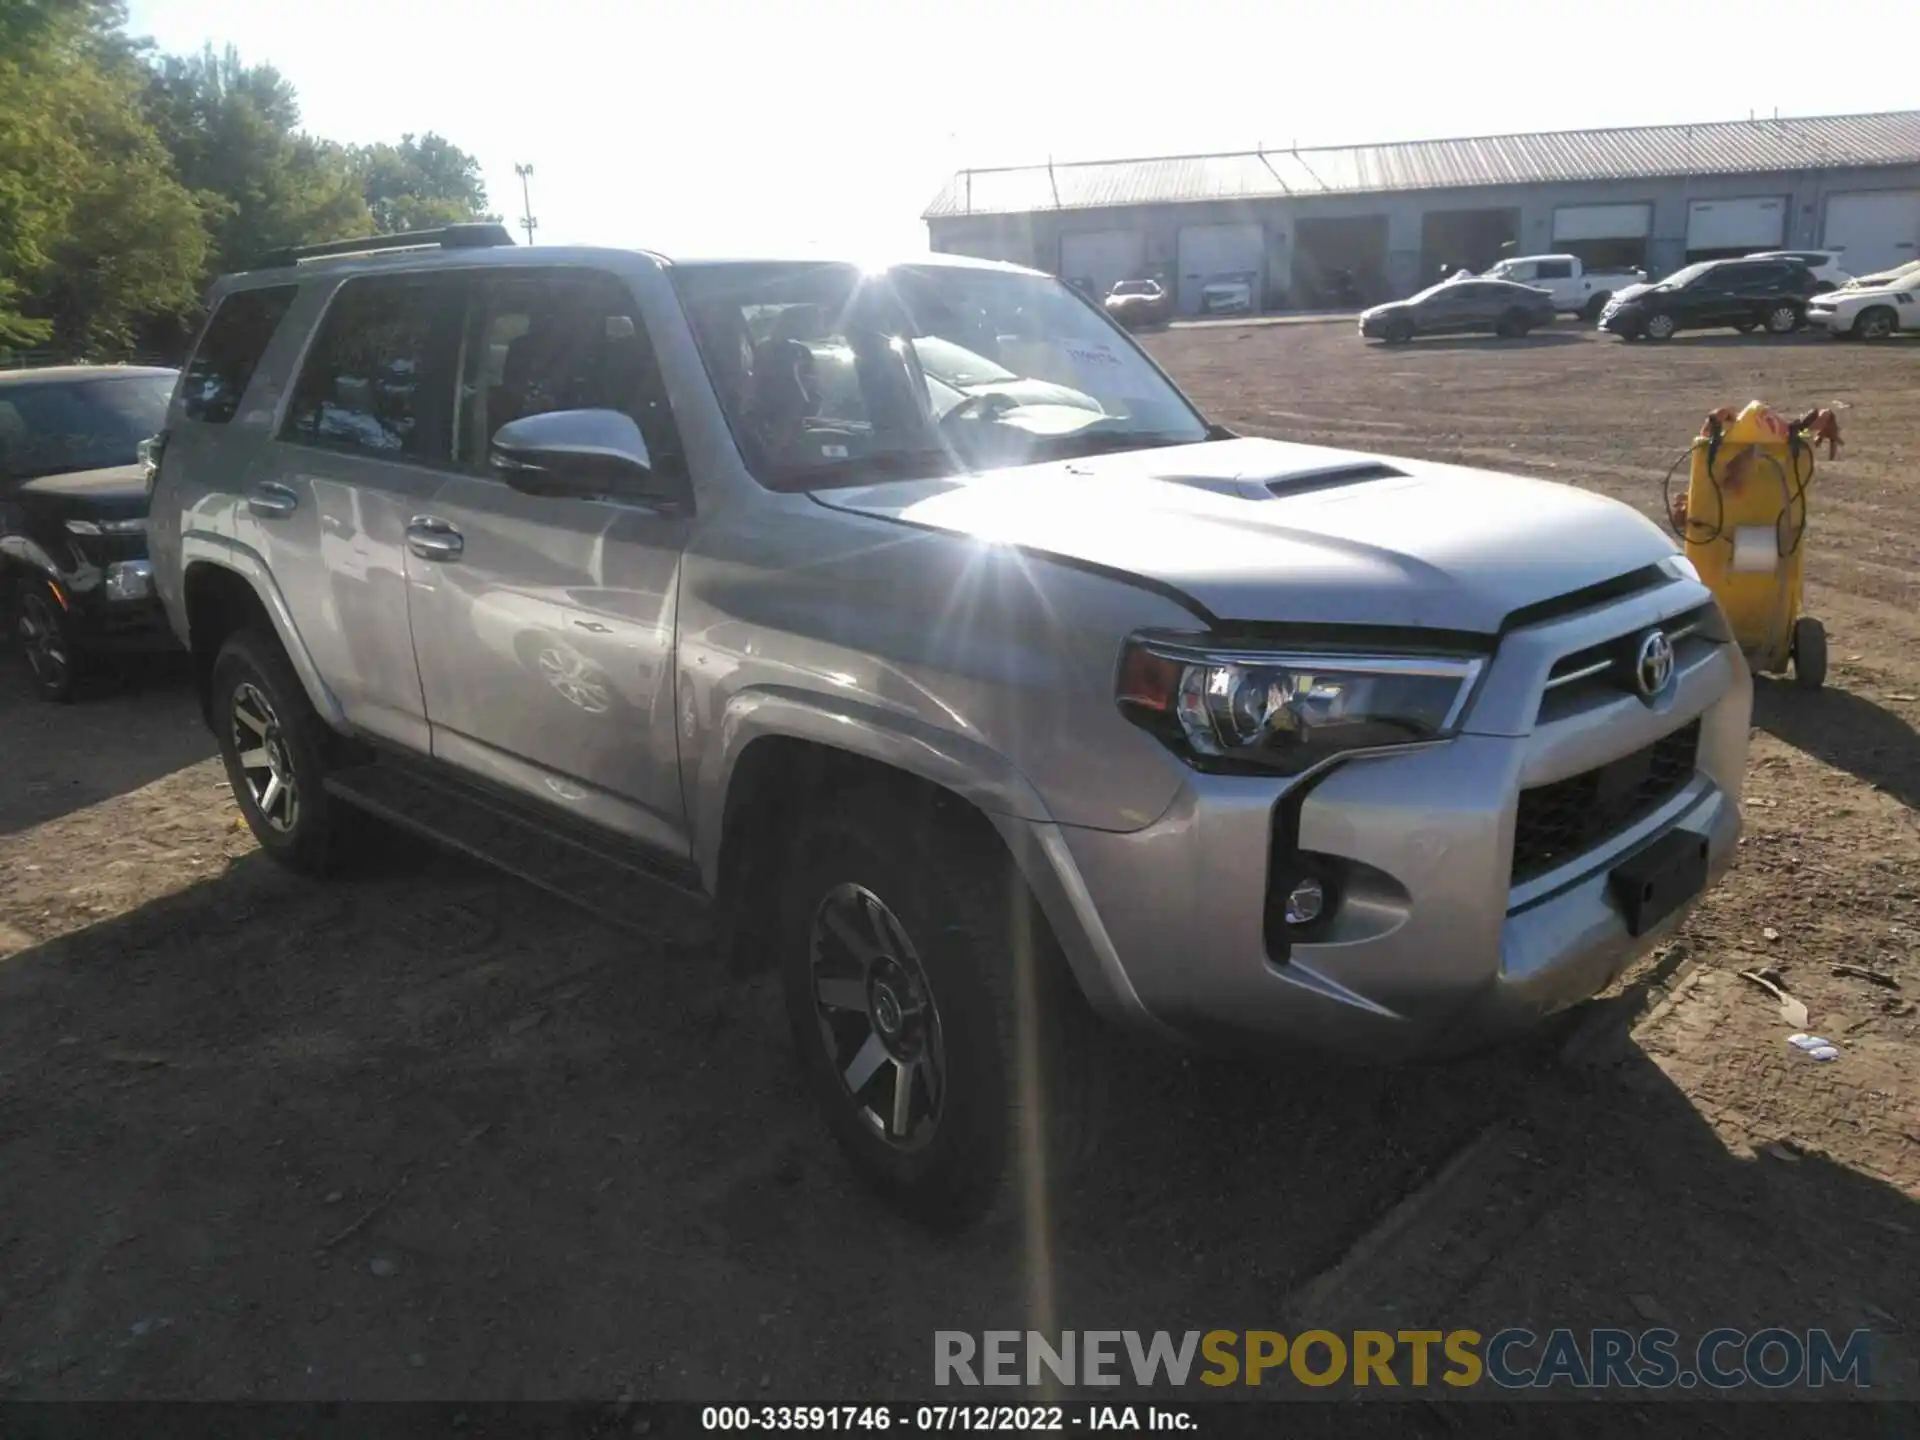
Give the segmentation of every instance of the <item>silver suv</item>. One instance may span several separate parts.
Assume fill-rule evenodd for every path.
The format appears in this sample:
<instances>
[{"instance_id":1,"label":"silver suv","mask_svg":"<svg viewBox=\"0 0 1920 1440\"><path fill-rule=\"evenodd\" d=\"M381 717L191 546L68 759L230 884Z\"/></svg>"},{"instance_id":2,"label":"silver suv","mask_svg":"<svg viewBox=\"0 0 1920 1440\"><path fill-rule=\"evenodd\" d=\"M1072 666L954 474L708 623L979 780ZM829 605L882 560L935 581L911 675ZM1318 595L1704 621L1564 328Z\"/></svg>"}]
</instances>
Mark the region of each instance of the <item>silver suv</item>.
<instances>
[{"instance_id":1,"label":"silver suv","mask_svg":"<svg viewBox=\"0 0 1920 1440\"><path fill-rule=\"evenodd\" d=\"M987 1205L1014 1149L1075 1078L1054 1036L1079 1009L1166 1034L1309 1043L1368 1058L1471 1047L1589 997L1670 926L1734 855L1752 685L1712 598L1658 527L1616 502L1548 482L1235 436L1204 418L1098 306L1031 270L942 256L879 268L814 260L694 262L629 250L517 248L499 227L465 227L302 253L222 281L160 444L150 531L157 585L196 670L240 808L268 853L306 871L326 868L363 812L429 832L562 890L591 863L716 901L725 952L778 966L803 1070L862 1175L923 1218L960 1222Z\"/></svg>"}]
</instances>

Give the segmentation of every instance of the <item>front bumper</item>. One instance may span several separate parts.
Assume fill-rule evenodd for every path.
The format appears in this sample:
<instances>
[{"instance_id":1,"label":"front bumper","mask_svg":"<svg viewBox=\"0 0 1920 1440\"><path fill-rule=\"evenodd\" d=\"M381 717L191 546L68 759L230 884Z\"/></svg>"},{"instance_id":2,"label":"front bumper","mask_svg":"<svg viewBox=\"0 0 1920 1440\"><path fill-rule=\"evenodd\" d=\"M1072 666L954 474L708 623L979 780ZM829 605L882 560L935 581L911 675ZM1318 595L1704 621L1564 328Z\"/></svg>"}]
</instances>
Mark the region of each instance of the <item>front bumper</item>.
<instances>
[{"instance_id":1,"label":"front bumper","mask_svg":"<svg viewBox=\"0 0 1920 1440\"><path fill-rule=\"evenodd\" d=\"M1821 307L1816 304L1808 308L1805 318L1808 328L1830 331L1843 331L1850 328L1852 321L1852 316L1842 317L1841 312L1832 307Z\"/></svg>"},{"instance_id":2,"label":"front bumper","mask_svg":"<svg viewBox=\"0 0 1920 1440\"><path fill-rule=\"evenodd\" d=\"M60 580L60 596L75 641L99 653L141 653L173 650L180 648L152 583L150 562L142 558L112 562Z\"/></svg>"},{"instance_id":3,"label":"front bumper","mask_svg":"<svg viewBox=\"0 0 1920 1440\"><path fill-rule=\"evenodd\" d=\"M1622 308L1618 309L1610 308L1603 310L1597 327L1604 331L1623 335L1638 333L1642 318L1638 311Z\"/></svg>"},{"instance_id":4,"label":"front bumper","mask_svg":"<svg viewBox=\"0 0 1920 1440\"><path fill-rule=\"evenodd\" d=\"M1055 863L1071 867L1062 891L1079 899L1069 953L1097 1005L1198 1039L1251 1034L1377 1059L1456 1050L1521 1030L1596 993L1678 922L1688 906L1636 937L1610 890L1609 873L1625 859L1677 829L1706 840L1710 884L1735 857L1752 683L1736 645L1689 641L1673 686L1654 707L1623 691L1592 695L1578 706L1542 707L1542 685L1555 659L1699 605L1707 592L1687 581L1560 623L1514 632L1501 647L1466 722L1473 732L1433 747L1347 761L1289 800L1283 781L1195 774L1171 810L1153 825L1130 834L1041 826ZM1587 773L1699 721L1694 767L1679 788L1620 829L1542 872L1514 880L1515 829L1521 791ZM1337 859L1348 871L1341 904L1321 932L1274 955L1268 904L1283 863L1277 809L1292 807L1298 850Z\"/></svg>"}]
</instances>

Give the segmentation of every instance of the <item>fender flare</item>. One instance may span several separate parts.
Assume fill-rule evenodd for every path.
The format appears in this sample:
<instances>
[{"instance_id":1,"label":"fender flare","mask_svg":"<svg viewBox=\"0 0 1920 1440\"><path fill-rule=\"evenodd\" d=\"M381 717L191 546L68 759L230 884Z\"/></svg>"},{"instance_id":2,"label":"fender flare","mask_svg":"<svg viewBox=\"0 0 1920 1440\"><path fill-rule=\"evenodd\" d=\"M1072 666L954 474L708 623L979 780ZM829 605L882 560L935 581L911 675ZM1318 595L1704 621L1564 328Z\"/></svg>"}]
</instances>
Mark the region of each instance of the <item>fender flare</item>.
<instances>
[{"instance_id":1,"label":"fender flare","mask_svg":"<svg viewBox=\"0 0 1920 1440\"><path fill-rule=\"evenodd\" d=\"M694 858L709 893L716 893L728 800L741 757L757 740L778 738L812 743L886 766L930 783L974 806L993 825L1034 896L1088 1001L1108 1017L1156 1031L1166 1029L1147 1009L1132 984L1062 836L1039 793L1011 761L990 747L902 712L881 708L852 696L829 695L793 687L763 685L730 696L693 783Z\"/></svg>"},{"instance_id":2,"label":"fender flare","mask_svg":"<svg viewBox=\"0 0 1920 1440\"><path fill-rule=\"evenodd\" d=\"M184 578L196 564L210 565L234 573L247 583L266 614L309 699L323 721L338 732L350 733L350 726L341 703L326 684L302 639L288 604L262 558L255 551L228 538L202 531L181 536L181 574ZM185 610L184 583L180 603Z\"/></svg>"}]
</instances>

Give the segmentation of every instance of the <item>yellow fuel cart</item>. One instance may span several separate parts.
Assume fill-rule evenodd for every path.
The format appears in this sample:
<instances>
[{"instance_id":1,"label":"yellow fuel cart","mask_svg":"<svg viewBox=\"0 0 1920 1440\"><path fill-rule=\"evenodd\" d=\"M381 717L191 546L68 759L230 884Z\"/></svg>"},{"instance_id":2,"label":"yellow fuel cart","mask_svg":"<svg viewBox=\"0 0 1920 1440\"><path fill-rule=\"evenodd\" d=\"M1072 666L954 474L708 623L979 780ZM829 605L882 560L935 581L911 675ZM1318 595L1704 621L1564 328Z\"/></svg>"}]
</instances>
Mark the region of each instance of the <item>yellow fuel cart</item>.
<instances>
[{"instance_id":1,"label":"yellow fuel cart","mask_svg":"<svg viewBox=\"0 0 1920 1440\"><path fill-rule=\"evenodd\" d=\"M1802 614L1804 545L1817 446L1824 441L1831 459L1841 440L1833 411L1818 409L1792 421L1755 400L1737 412L1729 407L1711 413L1684 458L1691 470L1685 494L1671 495L1671 483L1679 464L1669 474L1668 512L1686 555L1718 601L1753 671L1780 674L1791 664L1796 685L1810 690L1823 685L1827 666L1826 634L1818 619Z\"/></svg>"}]
</instances>

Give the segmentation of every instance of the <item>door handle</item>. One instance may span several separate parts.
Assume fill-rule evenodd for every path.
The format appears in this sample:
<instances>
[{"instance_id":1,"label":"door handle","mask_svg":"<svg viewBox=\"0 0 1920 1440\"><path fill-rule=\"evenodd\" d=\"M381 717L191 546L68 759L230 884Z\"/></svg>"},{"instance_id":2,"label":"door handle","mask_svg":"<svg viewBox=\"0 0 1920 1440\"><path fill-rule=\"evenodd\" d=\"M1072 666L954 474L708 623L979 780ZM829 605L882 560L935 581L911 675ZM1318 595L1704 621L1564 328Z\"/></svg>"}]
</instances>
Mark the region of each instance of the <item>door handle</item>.
<instances>
[{"instance_id":1,"label":"door handle","mask_svg":"<svg viewBox=\"0 0 1920 1440\"><path fill-rule=\"evenodd\" d=\"M250 487L247 493L248 508L256 516L263 518L283 518L294 513L299 503L297 494L286 486L271 482L261 482Z\"/></svg>"},{"instance_id":2,"label":"door handle","mask_svg":"<svg viewBox=\"0 0 1920 1440\"><path fill-rule=\"evenodd\" d=\"M463 551L463 536L446 522L432 517L415 517L409 524L406 534L408 549L421 558L434 561L451 561L459 558Z\"/></svg>"}]
</instances>

